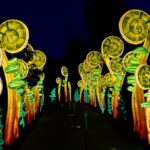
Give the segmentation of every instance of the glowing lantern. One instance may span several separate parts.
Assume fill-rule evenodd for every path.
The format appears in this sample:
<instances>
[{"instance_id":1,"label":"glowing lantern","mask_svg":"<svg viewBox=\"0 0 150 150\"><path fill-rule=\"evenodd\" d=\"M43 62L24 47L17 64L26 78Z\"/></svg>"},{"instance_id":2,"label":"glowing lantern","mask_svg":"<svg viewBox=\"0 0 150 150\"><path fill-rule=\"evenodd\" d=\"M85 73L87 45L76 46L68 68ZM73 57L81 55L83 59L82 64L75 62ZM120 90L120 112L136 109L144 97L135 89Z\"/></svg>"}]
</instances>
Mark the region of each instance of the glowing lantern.
<instances>
[{"instance_id":1,"label":"glowing lantern","mask_svg":"<svg viewBox=\"0 0 150 150\"><path fill-rule=\"evenodd\" d=\"M3 88L3 83L1 77L0 78L0 96L2 94Z\"/></svg>"}]
</instances>

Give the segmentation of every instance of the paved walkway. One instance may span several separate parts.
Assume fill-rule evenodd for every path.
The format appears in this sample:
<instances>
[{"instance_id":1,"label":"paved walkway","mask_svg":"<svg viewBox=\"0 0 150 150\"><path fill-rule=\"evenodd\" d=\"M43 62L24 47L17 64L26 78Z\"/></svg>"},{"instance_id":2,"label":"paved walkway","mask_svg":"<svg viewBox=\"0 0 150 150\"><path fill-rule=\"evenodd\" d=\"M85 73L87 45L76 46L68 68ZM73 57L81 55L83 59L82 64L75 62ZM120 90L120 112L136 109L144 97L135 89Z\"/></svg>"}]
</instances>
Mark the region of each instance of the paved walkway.
<instances>
[{"instance_id":1,"label":"paved walkway","mask_svg":"<svg viewBox=\"0 0 150 150\"><path fill-rule=\"evenodd\" d=\"M51 104L46 106L44 111L38 119L38 121L33 125L32 130L28 131L18 143L14 149L17 150L75 150L148 150L148 148L140 143L134 139L128 131L123 131L119 130L114 126L112 121L107 117L103 115L99 112L95 110L88 105L80 105L76 106L75 113L73 112L72 108L58 104Z\"/></svg>"}]
</instances>

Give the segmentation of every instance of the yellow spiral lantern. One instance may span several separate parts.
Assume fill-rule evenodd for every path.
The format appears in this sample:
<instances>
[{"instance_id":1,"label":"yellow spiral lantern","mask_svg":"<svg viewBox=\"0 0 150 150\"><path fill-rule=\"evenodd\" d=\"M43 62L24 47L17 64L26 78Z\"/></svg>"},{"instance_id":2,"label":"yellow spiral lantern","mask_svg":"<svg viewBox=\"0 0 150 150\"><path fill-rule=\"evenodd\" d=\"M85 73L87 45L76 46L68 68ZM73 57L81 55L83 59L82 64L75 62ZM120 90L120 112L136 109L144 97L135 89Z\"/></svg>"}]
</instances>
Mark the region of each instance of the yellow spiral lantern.
<instances>
[{"instance_id":1,"label":"yellow spiral lantern","mask_svg":"<svg viewBox=\"0 0 150 150\"><path fill-rule=\"evenodd\" d=\"M131 9L133 10L130 10L125 13L124 14L120 19L119 24L119 29L122 36L128 43L133 44L138 44L142 43L145 39L145 38L148 34L148 30L150 26L149 22L149 18L150 20L149 14L148 14L145 12L141 10L135 9Z\"/></svg>"},{"instance_id":2,"label":"yellow spiral lantern","mask_svg":"<svg viewBox=\"0 0 150 150\"><path fill-rule=\"evenodd\" d=\"M23 50L26 46L28 42L29 38L29 31L27 27L22 21L13 19L9 19L11 20L7 20L0 25L0 39L2 48L9 53L17 53Z\"/></svg>"},{"instance_id":3,"label":"yellow spiral lantern","mask_svg":"<svg viewBox=\"0 0 150 150\"><path fill-rule=\"evenodd\" d=\"M107 87L113 87L115 82L113 76L112 77L111 73L107 73L104 75L105 81L105 83Z\"/></svg>"},{"instance_id":4,"label":"yellow spiral lantern","mask_svg":"<svg viewBox=\"0 0 150 150\"><path fill-rule=\"evenodd\" d=\"M40 50L36 50L34 51L33 60L32 60L36 67L37 68L41 70L42 70L44 66L46 63L46 57L45 53Z\"/></svg>"},{"instance_id":5,"label":"yellow spiral lantern","mask_svg":"<svg viewBox=\"0 0 150 150\"><path fill-rule=\"evenodd\" d=\"M56 83L60 85L62 83L62 79L59 77L56 78Z\"/></svg>"},{"instance_id":6,"label":"yellow spiral lantern","mask_svg":"<svg viewBox=\"0 0 150 150\"><path fill-rule=\"evenodd\" d=\"M89 65L89 63L87 59L85 61L84 59L83 65L83 69L87 71L85 72L89 72L94 71L95 67L96 66Z\"/></svg>"},{"instance_id":7,"label":"yellow spiral lantern","mask_svg":"<svg viewBox=\"0 0 150 150\"><path fill-rule=\"evenodd\" d=\"M137 69L136 70L136 77L135 75L136 81L137 83L140 88L144 90L150 89L150 66L146 64L142 64L144 65L139 65Z\"/></svg>"},{"instance_id":8,"label":"yellow spiral lantern","mask_svg":"<svg viewBox=\"0 0 150 150\"><path fill-rule=\"evenodd\" d=\"M68 75L68 68L65 66L64 65L61 69L61 74L65 77L69 76Z\"/></svg>"},{"instance_id":9,"label":"yellow spiral lantern","mask_svg":"<svg viewBox=\"0 0 150 150\"><path fill-rule=\"evenodd\" d=\"M29 70L28 67L27 63L23 60L22 59L18 59L19 69L19 73L24 79L27 75Z\"/></svg>"},{"instance_id":10,"label":"yellow spiral lantern","mask_svg":"<svg viewBox=\"0 0 150 150\"><path fill-rule=\"evenodd\" d=\"M91 67L95 67L96 68L98 66L102 67L103 65L103 59L100 52L96 51L92 51L88 53L86 57L87 62Z\"/></svg>"},{"instance_id":11,"label":"yellow spiral lantern","mask_svg":"<svg viewBox=\"0 0 150 150\"><path fill-rule=\"evenodd\" d=\"M133 51L129 51L131 52L126 53L126 55L124 56L122 61L123 65L123 66L126 72L127 71L129 73L135 73L135 71L138 66L138 56L133 53Z\"/></svg>"},{"instance_id":12,"label":"yellow spiral lantern","mask_svg":"<svg viewBox=\"0 0 150 150\"><path fill-rule=\"evenodd\" d=\"M118 57L119 58L115 58L111 60L111 62L110 66L113 72L116 73L122 73L124 69L123 66L122 62L122 58Z\"/></svg>"},{"instance_id":13,"label":"yellow spiral lantern","mask_svg":"<svg viewBox=\"0 0 150 150\"><path fill-rule=\"evenodd\" d=\"M124 44L123 42L119 37L115 36L110 36L106 38L105 38L102 43L101 46L101 51L103 56L109 56L111 58L115 58L121 56L123 52L124 48Z\"/></svg>"}]
</instances>

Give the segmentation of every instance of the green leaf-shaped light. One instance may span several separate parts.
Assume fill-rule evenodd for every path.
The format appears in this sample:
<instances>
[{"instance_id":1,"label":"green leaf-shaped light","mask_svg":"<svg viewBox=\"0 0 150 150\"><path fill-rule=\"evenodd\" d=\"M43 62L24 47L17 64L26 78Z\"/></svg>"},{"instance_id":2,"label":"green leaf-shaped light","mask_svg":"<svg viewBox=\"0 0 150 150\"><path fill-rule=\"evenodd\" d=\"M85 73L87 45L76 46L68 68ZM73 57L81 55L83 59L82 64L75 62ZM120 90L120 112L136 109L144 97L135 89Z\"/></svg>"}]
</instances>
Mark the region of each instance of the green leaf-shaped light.
<instances>
[{"instance_id":1,"label":"green leaf-shaped light","mask_svg":"<svg viewBox=\"0 0 150 150\"><path fill-rule=\"evenodd\" d=\"M12 80L8 85L9 88L13 89L17 89L22 87L25 86L26 82L23 80Z\"/></svg>"},{"instance_id":2,"label":"green leaf-shaped light","mask_svg":"<svg viewBox=\"0 0 150 150\"><path fill-rule=\"evenodd\" d=\"M148 50L144 47L140 46L138 47L133 50L134 55L135 54L147 54L148 52Z\"/></svg>"}]
</instances>

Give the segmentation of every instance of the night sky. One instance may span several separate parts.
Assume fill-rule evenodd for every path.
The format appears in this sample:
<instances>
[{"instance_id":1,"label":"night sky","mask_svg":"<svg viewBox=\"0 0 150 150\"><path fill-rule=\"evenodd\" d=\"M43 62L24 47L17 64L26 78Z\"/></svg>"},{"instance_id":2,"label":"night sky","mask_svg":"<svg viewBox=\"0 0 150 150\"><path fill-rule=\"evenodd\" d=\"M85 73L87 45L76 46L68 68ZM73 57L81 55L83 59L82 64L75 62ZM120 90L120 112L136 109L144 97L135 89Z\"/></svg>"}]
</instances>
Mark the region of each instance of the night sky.
<instances>
[{"instance_id":1,"label":"night sky","mask_svg":"<svg viewBox=\"0 0 150 150\"><path fill-rule=\"evenodd\" d=\"M60 68L64 65L68 66L69 72L69 80L75 85L80 78L77 70L79 63L83 62L85 58L87 53L92 50L100 50L100 45L103 39L111 35L116 35L120 36L118 25L119 19L124 12L132 8L141 9L150 14L150 0L52 0L44 0L40 1L36 0L27 0L23 1L15 0L8 1L1 1L0 18L0 23L8 19L18 19L22 21L26 24L29 29L30 35L29 42L35 50L42 50L47 56L47 63L44 69L46 76L47 89L52 89L55 84L55 79L57 76L61 76Z\"/></svg>"}]
</instances>

